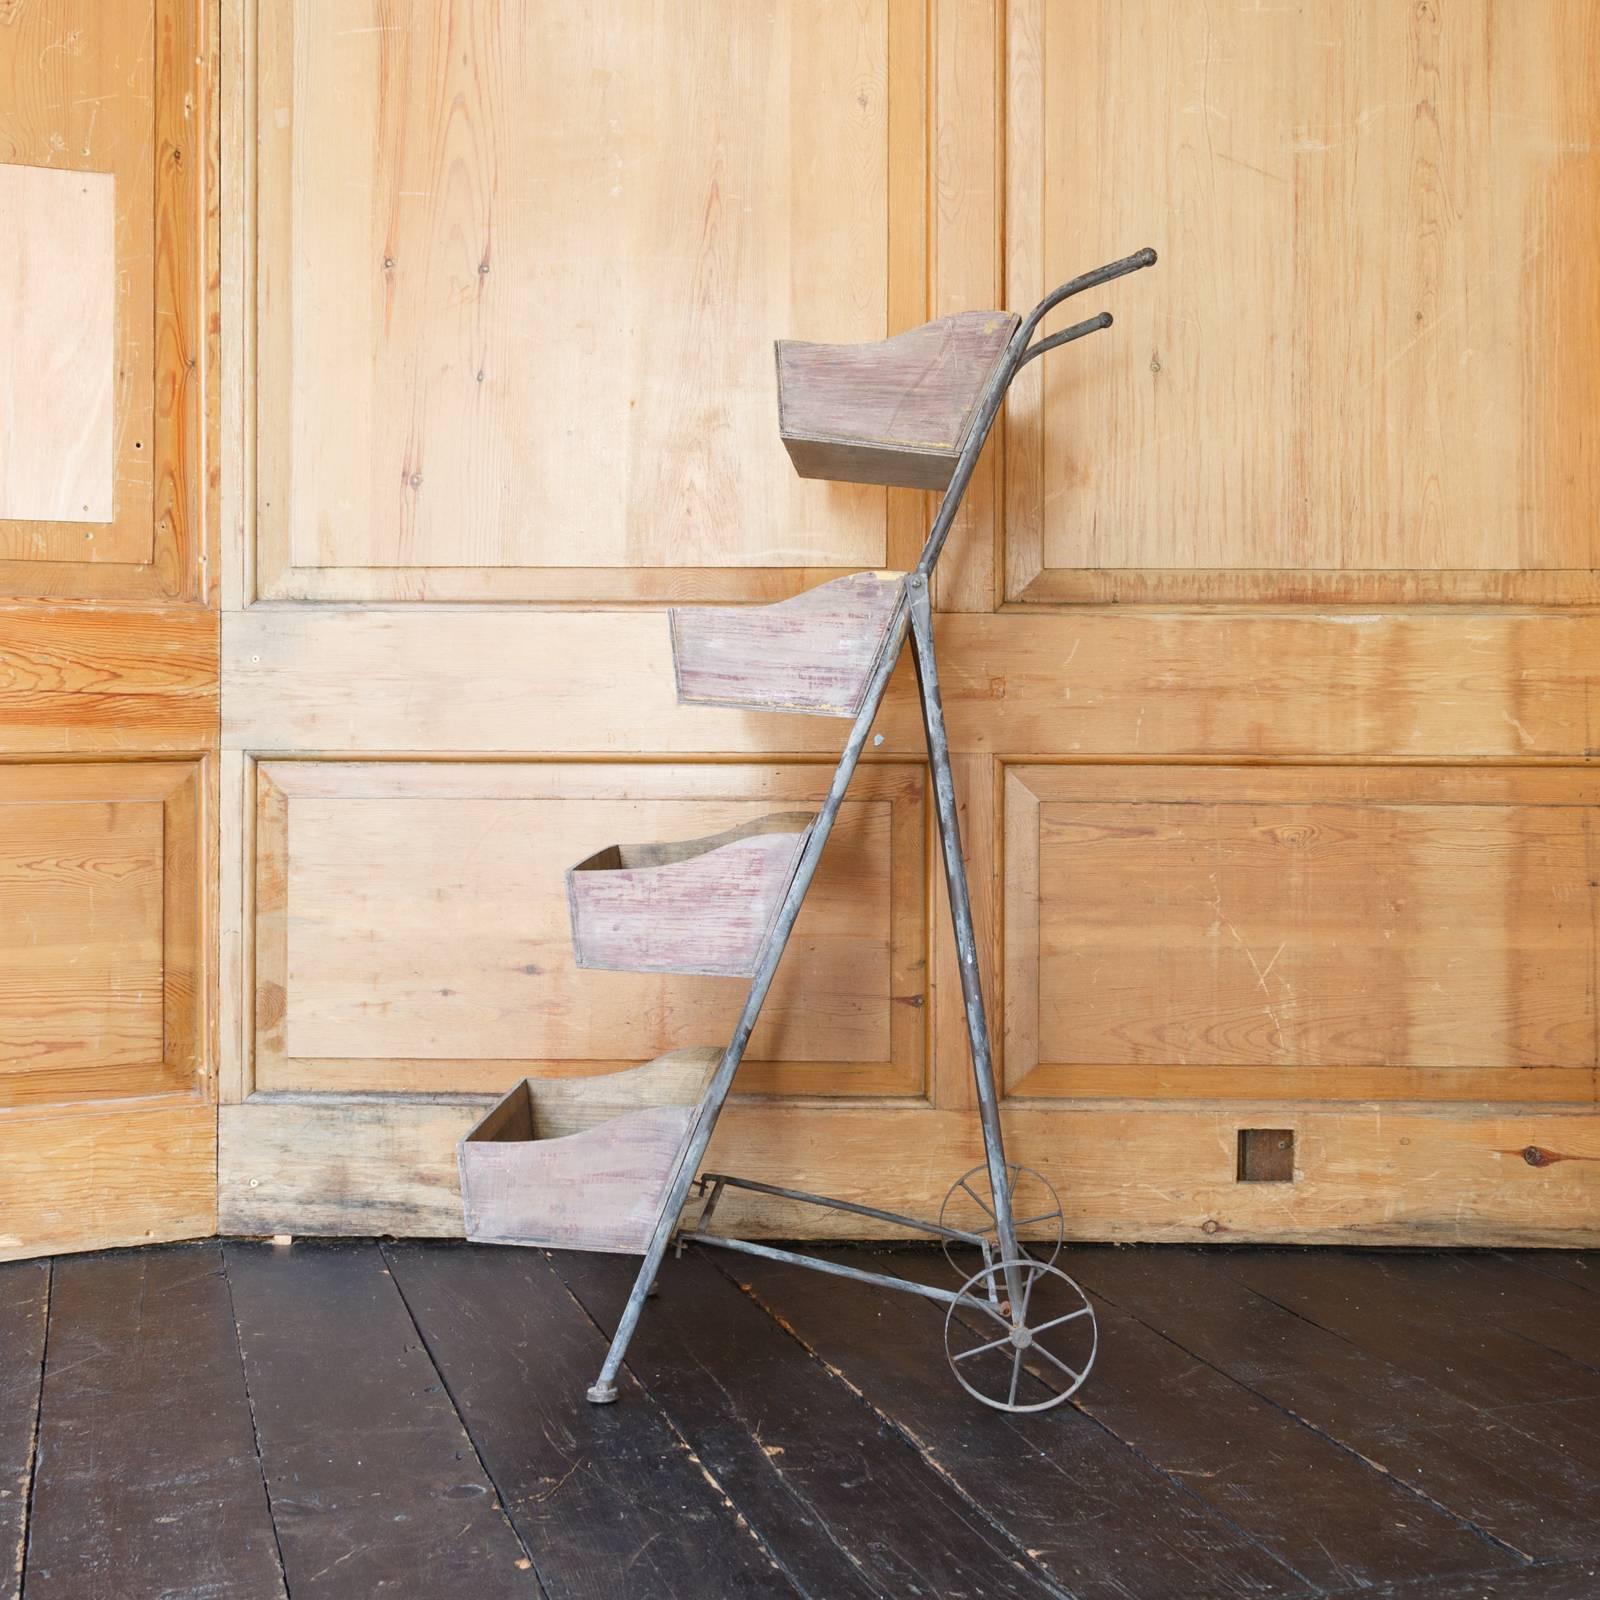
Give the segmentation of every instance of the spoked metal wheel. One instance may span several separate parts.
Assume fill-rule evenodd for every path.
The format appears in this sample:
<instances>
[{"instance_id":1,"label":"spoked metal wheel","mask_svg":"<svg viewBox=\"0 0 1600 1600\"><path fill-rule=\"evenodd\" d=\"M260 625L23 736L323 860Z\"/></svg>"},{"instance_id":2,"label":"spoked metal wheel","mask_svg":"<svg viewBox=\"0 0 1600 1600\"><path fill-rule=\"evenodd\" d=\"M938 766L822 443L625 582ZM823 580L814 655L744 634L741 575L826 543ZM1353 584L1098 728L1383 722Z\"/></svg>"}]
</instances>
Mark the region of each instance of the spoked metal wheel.
<instances>
[{"instance_id":1,"label":"spoked metal wheel","mask_svg":"<svg viewBox=\"0 0 1600 1600\"><path fill-rule=\"evenodd\" d=\"M1011 1162L1006 1169L1012 1215L1017 1231L1036 1230L1037 1237L1020 1242L1027 1255L1045 1265L1053 1264L1060 1252L1064 1234L1063 1209L1055 1190L1037 1170ZM986 1262L998 1261L1003 1255L987 1165L974 1167L952 1185L941 1208L939 1225L987 1240ZM972 1272L972 1260L963 1258L966 1248L946 1239L942 1245L948 1261L963 1280Z\"/></svg>"},{"instance_id":2,"label":"spoked metal wheel","mask_svg":"<svg viewBox=\"0 0 1600 1600\"><path fill-rule=\"evenodd\" d=\"M1030 1257L1013 1263L1017 1289L1016 1305L1010 1302L1005 1263L996 1262L970 1277L946 1314L945 1341L948 1362L962 1388L988 1406L1013 1413L1045 1411L1067 1400L1084 1382L1096 1356L1098 1335L1094 1311L1080 1287L1062 1271ZM1017 1401L1024 1367L1030 1365L1060 1387L1038 1402Z\"/></svg>"}]
</instances>

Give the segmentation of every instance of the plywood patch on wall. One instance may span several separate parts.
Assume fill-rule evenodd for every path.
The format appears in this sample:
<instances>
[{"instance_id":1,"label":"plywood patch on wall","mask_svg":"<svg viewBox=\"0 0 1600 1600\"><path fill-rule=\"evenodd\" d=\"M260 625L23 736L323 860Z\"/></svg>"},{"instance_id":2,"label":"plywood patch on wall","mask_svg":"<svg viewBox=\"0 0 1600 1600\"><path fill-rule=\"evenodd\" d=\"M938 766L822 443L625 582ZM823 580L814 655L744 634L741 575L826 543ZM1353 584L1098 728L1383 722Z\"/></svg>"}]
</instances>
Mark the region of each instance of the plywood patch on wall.
<instances>
[{"instance_id":1,"label":"plywood patch on wall","mask_svg":"<svg viewBox=\"0 0 1600 1600\"><path fill-rule=\"evenodd\" d=\"M106 524L114 513L113 409L115 270L115 181L111 175L0 164L0 519Z\"/></svg>"}]
</instances>

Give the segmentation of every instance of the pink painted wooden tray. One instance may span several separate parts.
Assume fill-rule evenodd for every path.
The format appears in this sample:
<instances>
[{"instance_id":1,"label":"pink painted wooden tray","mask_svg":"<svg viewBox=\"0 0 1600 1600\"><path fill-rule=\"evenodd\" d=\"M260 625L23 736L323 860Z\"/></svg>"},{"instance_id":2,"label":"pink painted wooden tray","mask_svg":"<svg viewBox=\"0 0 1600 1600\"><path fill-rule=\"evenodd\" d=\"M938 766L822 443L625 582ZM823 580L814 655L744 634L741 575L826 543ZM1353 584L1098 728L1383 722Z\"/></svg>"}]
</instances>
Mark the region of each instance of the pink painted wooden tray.
<instances>
[{"instance_id":1,"label":"pink painted wooden tray","mask_svg":"<svg viewBox=\"0 0 1600 1600\"><path fill-rule=\"evenodd\" d=\"M717 1047L674 1051L637 1068L592 1077L524 1080L514 1088L459 1142L458 1157L466 1236L472 1240L565 1249L644 1253L687 1141L695 1109L722 1055Z\"/></svg>"},{"instance_id":2,"label":"pink painted wooden tray","mask_svg":"<svg viewBox=\"0 0 1600 1600\"><path fill-rule=\"evenodd\" d=\"M771 814L711 837L675 843L610 846L568 870L567 883L575 952L579 967L752 977L758 965L761 948L794 873L813 819L808 812Z\"/></svg>"},{"instance_id":3,"label":"pink painted wooden tray","mask_svg":"<svg viewBox=\"0 0 1600 1600\"><path fill-rule=\"evenodd\" d=\"M938 490L946 488L973 420L979 396L1019 321L1015 314L979 310L939 319L878 343L834 345L785 340L776 345L780 432L799 476Z\"/></svg>"},{"instance_id":4,"label":"pink painted wooden tray","mask_svg":"<svg viewBox=\"0 0 1600 1600\"><path fill-rule=\"evenodd\" d=\"M669 612L678 700L683 704L854 717L859 711L873 671L881 657L907 576L899 572L863 572L832 581L771 605L674 608Z\"/></svg>"}]
</instances>

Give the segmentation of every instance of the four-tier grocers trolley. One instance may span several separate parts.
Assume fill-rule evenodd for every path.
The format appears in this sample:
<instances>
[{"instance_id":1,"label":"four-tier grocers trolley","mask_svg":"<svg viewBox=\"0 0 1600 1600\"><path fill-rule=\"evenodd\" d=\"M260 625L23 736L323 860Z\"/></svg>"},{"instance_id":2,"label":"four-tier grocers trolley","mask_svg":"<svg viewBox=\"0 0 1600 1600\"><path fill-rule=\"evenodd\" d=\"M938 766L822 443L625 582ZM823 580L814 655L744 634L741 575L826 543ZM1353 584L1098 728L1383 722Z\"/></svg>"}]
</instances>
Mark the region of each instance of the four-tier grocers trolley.
<instances>
[{"instance_id":1,"label":"four-tier grocers trolley","mask_svg":"<svg viewBox=\"0 0 1600 1600\"><path fill-rule=\"evenodd\" d=\"M588 1400L610 1403L630 1341L669 1248L693 1244L753 1255L924 1297L946 1306L945 1351L960 1386L985 1404L1007 1411L1042 1410L1065 1401L1086 1379L1098 1343L1094 1311L1079 1287L1054 1264L1065 1229L1060 1201L1041 1175L1006 1160L934 647L930 582L979 457L1013 379L1031 359L1112 325L1106 312L1035 341L1041 320L1062 301L1155 263L1149 248L1062 284L1025 315L965 312L872 346L778 345L780 431L801 476L944 489L924 548L910 573L857 573L771 606L675 608L670 621L678 696L683 703L847 716L853 721L824 803L814 817L792 812L763 817L710 838L670 844L609 846L567 874L574 940L580 966L750 976L749 991L733 1035L724 1048L676 1051L642 1067L596 1079L525 1081L488 1114L459 1145L468 1238L644 1254L635 1283ZM986 1159L956 1181L937 1222L699 1168L908 635L915 664ZM845 1212L941 1241L965 1280L952 1290L712 1231L718 1204L729 1189ZM1045 1399L1018 1399L1024 1365L1050 1371ZM692 1228L681 1224L692 1186L704 1200Z\"/></svg>"}]
</instances>

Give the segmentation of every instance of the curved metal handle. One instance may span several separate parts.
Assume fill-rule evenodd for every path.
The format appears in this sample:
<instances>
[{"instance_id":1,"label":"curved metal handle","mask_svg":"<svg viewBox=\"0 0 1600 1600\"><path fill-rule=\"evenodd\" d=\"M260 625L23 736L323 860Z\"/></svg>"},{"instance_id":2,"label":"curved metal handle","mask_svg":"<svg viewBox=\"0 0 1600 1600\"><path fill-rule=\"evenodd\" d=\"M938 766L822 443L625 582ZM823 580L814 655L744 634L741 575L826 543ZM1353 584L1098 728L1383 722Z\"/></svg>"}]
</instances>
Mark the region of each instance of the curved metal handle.
<instances>
[{"instance_id":1,"label":"curved metal handle","mask_svg":"<svg viewBox=\"0 0 1600 1600\"><path fill-rule=\"evenodd\" d=\"M1072 279L1061 285L1040 301L1024 321L1019 331L1023 336L1024 345L1044 316L1062 301L1085 291L1155 264L1158 256L1153 248L1147 247L1129 256L1102 266Z\"/></svg>"},{"instance_id":2,"label":"curved metal handle","mask_svg":"<svg viewBox=\"0 0 1600 1600\"><path fill-rule=\"evenodd\" d=\"M1103 312L1095 317L1076 324L1056 334L1035 342L1028 347L1016 364L1013 376L1035 357L1099 330L1112 326L1114 320L1109 312Z\"/></svg>"}]
</instances>

